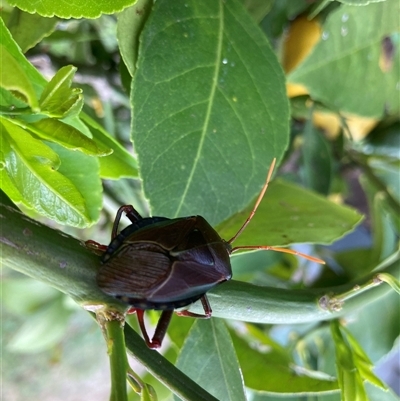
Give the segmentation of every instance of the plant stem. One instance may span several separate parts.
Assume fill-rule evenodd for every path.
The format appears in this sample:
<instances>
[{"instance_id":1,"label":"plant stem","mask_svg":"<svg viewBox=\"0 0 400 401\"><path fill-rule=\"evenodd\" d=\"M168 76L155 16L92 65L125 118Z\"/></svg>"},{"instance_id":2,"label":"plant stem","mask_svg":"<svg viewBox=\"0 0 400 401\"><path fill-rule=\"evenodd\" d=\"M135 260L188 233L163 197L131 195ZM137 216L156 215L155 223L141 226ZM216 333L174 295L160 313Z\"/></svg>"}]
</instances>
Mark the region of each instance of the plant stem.
<instances>
[{"instance_id":1,"label":"plant stem","mask_svg":"<svg viewBox=\"0 0 400 401\"><path fill-rule=\"evenodd\" d=\"M50 285L69 295L79 304L90 311L105 307L110 310L114 309L123 315L128 307L114 298L106 295L97 286L96 275L100 265L99 256L93 253L80 241L63 233L31 220L11 207L0 204L0 216L2 221L0 262L3 266L11 268ZM343 294L354 289L355 285L362 286L379 273L388 273L397 278L400 273L400 257L398 252L379 266L377 270L365 277L338 287L319 289L289 290L269 287L262 287L232 280L219 286L207 293L213 309L213 316L259 323L280 323L284 324L322 321L339 317L356 310L392 291L391 286L383 284L365 291L356 291L355 295L347 299L340 311L332 311L320 307L318 301L326 294ZM184 400L208 399L215 401L212 397L188 378L157 352L147 348L139 335L126 325L125 336L127 346L136 358L168 387ZM202 313L201 305L194 304L189 310ZM206 398L199 398L197 394L203 394Z\"/></svg>"},{"instance_id":2,"label":"plant stem","mask_svg":"<svg viewBox=\"0 0 400 401\"><path fill-rule=\"evenodd\" d=\"M103 292L97 286L96 275L100 265L99 256L94 254L79 241L58 231L31 220L13 209L0 204L0 216L2 216L2 226L0 262L4 265L48 284L71 296L76 302L86 309L94 311L105 307L109 310L114 309L123 314L128 306ZM367 291L359 292L347 300L340 311L332 311L322 308L318 301L325 295L342 294L352 290L357 285L362 286L378 273L388 273L398 278L400 272L400 253L396 253L388 262L364 277L337 287L317 289L307 289L297 290L258 286L253 284L231 280L210 290L207 294L213 310L213 316L250 322L273 324L284 324L314 322L336 318L352 312L381 297L393 289L388 285L379 285ZM191 312L203 313L202 305L198 302L189 307Z\"/></svg>"},{"instance_id":3,"label":"plant stem","mask_svg":"<svg viewBox=\"0 0 400 401\"><path fill-rule=\"evenodd\" d=\"M104 324L110 362L111 378L111 388L110 401L127 401L127 376L128 364L126 352L123 327L123 323L117 320L113 320L109 321L105 321Z\"/></svg>"}]
</instances>

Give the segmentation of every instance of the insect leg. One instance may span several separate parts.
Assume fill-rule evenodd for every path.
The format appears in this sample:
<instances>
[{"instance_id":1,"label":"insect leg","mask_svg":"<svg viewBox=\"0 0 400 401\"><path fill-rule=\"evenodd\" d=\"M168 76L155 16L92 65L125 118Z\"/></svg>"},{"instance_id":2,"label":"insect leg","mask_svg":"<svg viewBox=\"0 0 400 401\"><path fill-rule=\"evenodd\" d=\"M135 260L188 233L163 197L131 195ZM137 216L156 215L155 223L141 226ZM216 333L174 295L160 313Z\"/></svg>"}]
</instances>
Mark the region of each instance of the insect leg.
<instances>
[{"instance_id":1,"label":"insect leg","mask_svg":"<svg viewBox=\"0 0 400 401\"><path fill-rule=\"evenodd\" d=\"M108 247L107 245L103 245L95 241L91 240L86 240L85 243L86 247L95 252L96 254L101 255L106 251Z\"/></svg>"},{"instance_id":2,"label":"insect leg","mask_svg":"<svg viewBox=\"0 0 400 401\"><path fill-rule=\"evenodd\" d=\"M144 310L140 309L136 309L137 316L139 324L142 334L147 346L152 349L158 348L161 346L173 313L173 310L166 310L162 312L159 320L157 324L155 332L151 341L150 341L144 322Z\"/></svg>"},{"instance_id":3,"label":"insect leg","mask_svg":"<svg viewBox=\"0 0 400 401\"><path fill-rule=\"evenodd\" d=\"M199 299L201 300L204 311L204 315L191 312L187 310L179 311L175 311L178 316L190 317L201 318L210 318L212 314L212 310L207 297L208 296L204 295Z\"/></svg>"},{"instance_id":4,"label":"insect leg","mask_svg":"<svg viewBox=\"0 0 400 401\"><path fill-rule=\"evenodd\" d=\"M143 316L144 318L144 310L138 309L136 309L136 312L138 320L139 325L144 339L147 345L150 347L150 342L145 326Z\"/></svg>"},{"instance_id":5,"label":"insect leg","mask_svg":"<svg viewBox=\"0 0 400 401\"><path fill-rule=\"evenodd\" d=\"M125 212L126 215L133 224L137 221L142 219L141 215L134 209L132 205L123 205L118 209L114 222L113 226L111 239L113 239L117 236L118 232L118 228L122 213Z\"/></svg>"},{"instance_id":6,"label":"insect leg","mask_svg":"<svg viewBox=\"0 0 400 401\"><path fill-rule=\"evenodd\" d=\"M151 348L159 348L161 345L164 338L171 319L172 318L173 310L164 310L161 314L160 318L157 324L156 329L151 342L151 343L147 345Z\"/></svg>"}]
</instances>

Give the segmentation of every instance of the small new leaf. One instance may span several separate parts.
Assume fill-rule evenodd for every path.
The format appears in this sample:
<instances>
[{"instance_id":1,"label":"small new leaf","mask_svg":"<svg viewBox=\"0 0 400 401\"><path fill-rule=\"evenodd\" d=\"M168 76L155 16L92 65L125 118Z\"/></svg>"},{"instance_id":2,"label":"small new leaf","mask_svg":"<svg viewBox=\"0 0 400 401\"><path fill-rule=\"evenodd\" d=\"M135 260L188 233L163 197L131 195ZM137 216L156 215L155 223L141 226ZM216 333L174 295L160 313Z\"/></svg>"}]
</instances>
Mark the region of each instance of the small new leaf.
<instances>
[{"instance_id":1,"label":"small new leaf","mask_svg":"<svg viewBox=\"0 0 400 401\"><path fill-rule=\"evenodd\" d=\"M400 281L393 276L389 274L385 273L380 273L377 275L377 279L380 279L378 280L383 281L390 285L399 295L400 293Z\"/></svg>"},{"instance_id":2,"label":"small new leaf","mask_svg":"<svg viewBox=\"0 0 400 401\"><path fill-rule=\"evenodd\" d=\"M374 367L372 363L358 342L348 329L344 327L341 328L345 334L348 342L352 349L354 358L355 364L358 368L363 379L368 381L378 387L382 388L383 390L387 390L387 386L373 373L373 367Z\"/></svg>"},{"instance_id":3,"label":"small new leaf","mask_svg":"<svg viewBox=\"0 0 400 401\"><path fill-rule=\"evenodd\" d=\"M347 329L341 326L339 322L336 320L331 322L331 331L336 350L336 363L339 382L342 394L343 401L369 401L364 386L364 381L368 381L378 387L387 390L385 384L372 372L373 365L356 340Z\"/></svg>"},{"instance_id":4,"label":"small new leaf","mask_svg":"<svg viewBox=\"0 0 400 401\"><path fill-rule=\"evenodd\" d=\"M60 118L79 114L80 111L83 105L83 101L82 90L78 88L71 88L72 80L77 69L73 66L69 65L60 69L45 87L39 102L41 112L51 117Z\"/></svg>"}]
</instances>

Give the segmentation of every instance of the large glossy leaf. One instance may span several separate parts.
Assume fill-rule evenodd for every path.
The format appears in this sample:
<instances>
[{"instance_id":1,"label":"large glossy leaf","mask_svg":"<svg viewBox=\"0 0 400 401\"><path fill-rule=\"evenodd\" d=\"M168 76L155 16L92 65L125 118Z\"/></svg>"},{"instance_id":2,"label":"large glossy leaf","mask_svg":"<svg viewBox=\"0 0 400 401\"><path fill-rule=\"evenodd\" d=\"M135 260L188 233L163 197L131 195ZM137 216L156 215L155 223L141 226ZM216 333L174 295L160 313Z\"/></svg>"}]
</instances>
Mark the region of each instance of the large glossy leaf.
<instances>
[{"instance_id":1,"label":"large glossy leaf","mask_svg":"<svg viewBox=\"0 0 400 401\"><path fill-rule=\"evenodd\" d=\"M35 0L10 0L8 3L30 13L37 13L42 16L51 17L55 15L62 18L96 18L103 14L110 14L121 11L124 8L134 3L136 0L115 0L111 1L107 0L102 0L83 2L79 0L72 0L61 2L56 2L52 0L43 0L39 1Z\"/></svg>"},{"instance_id":2,"label":"large glossy leaf","mask_svg":"<svg viewBox=\"0 0 400 401\"><path fill-rule=\"evenodd\" d=\"M317 194L293 184L281 180L277 180L271 183L256 213L251 222L234 244L235 246L244 245L285 245L304 242L328 244L342 236L354 228L363 218L357 211L346 206L336 204ZM248 208L229 219L216 228L221 237L228 240L236 233L249 215L253 205L252 203Z\"/></svg>"},{"instance_id":3,"label":"large glossy leaf","mask_svg":"<svg viewBox=\"0 0 400 401\"><path fill-rule=\"evenodd\" d=\"M204 320L199 319L194 323L186 340L177 361L177 367L183 371L187 375L213 395L219 400L234 401L245 400L243 384L238 362L229 333L223 321L218 319Z\"/></svg>"},{"instance_id":4,"label":"large glossy leaf","mask_svg":"<svg viewBox=\"0 0 400 401\"><path fill-rule=\"evenodd\" d=\"M265 37L237 0L200 2L191 0L184 3L157 1L142 33L137 69L132 83L131 98L133 110L132 136L138 156L144 191L150 202L153 213L170 217L202 213L213 225L246 206L258 191L273 157L281 158L288 141L288 107L281 68Z\"/></svg>"},{"instance_id":5,"label":"large glossy leaf","mask_svg":"<svg viewBox=\"0 0 400 401\"><path fill-rule=\"evenodd\" d=\"M398 53L398 16L400 12L400 3L396 0L389 0L384 2L370 4L365 7L345 5L332 12L324 25L321 40L316 46L310 56L293 71L288 76L288 81L305 85L313 98L320 100L336 109L366 116L378 117L383 115L386 110L394 114L400 111L398 72L400 67ZM388 41L391 41L390 61L386 66L382 65L381 59Z\"/></svg>"}]
</instances>

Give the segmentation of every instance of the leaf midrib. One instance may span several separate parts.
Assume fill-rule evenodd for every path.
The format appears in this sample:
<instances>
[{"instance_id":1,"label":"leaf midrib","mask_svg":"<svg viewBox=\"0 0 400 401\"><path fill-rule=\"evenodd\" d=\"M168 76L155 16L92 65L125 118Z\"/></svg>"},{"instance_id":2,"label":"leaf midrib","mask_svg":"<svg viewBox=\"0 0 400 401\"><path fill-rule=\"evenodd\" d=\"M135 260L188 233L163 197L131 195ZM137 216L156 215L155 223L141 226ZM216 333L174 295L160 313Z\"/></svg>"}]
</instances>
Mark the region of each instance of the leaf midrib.
<instances>
[{"instance_id":1,"label":"leaf midrib","mask_svg":"<svg viewBox=\"0 0 400 401\"><path fill-rule=\"evenodd\" d=\"M175 213L174 217L178 217L183 206L190 186L193 180L193 177L200 159L208 126L210 118L213 102L215 95L217 87L217 81L219 74L221 62L222 47L223 23L223 12L222 1L219 1L219 17L220 22L218 35L215 68L211 88L208 105L206 112L203 128L201 135L200 140L197 151L185 188L181 197L180 202Z\"/></svg>"}]
</instances>

